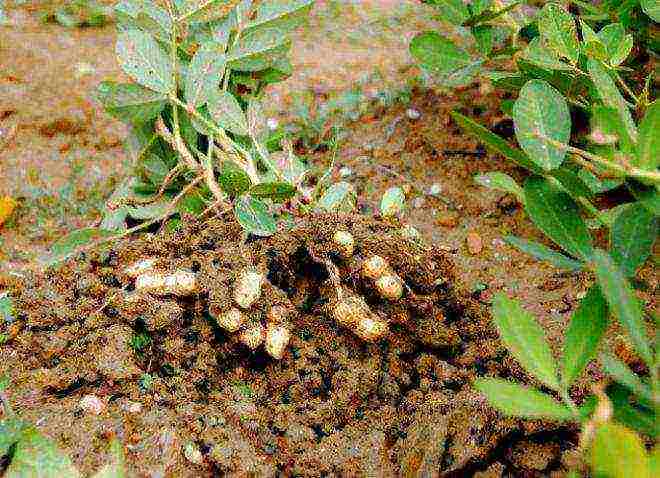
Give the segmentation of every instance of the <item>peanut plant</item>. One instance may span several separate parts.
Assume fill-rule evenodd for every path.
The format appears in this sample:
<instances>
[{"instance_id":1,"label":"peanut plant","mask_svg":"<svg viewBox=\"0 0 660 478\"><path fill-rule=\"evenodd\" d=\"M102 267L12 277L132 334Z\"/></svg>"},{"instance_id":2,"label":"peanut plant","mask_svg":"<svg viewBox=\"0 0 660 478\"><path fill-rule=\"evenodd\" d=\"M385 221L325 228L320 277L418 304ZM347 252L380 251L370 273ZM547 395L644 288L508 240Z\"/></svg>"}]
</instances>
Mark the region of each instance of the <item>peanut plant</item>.
<instances>
[{"instance_id":1,"label":"peanut plant","mask_svg":"<svg viewBox=\"0 0 660 478\"><path fill-rule=\"evenodd\" d=\"M124 145L132 164L133 174L118 187L108 202L100 226L75 231L53 245L53 261L158 223L175 229L184 213L201 218L232 213L248 234L267 236L276 232L279 223L293 212L304 213L316 208L324 210L351 210L355 204L355 196L350 186L343 182L324 191L329 175L323 175L314 189L303 187L309 167L294 154L291 143L268 128L262 105L265 88L288 77L293 72L288 56L291 45L289 34L304 21L314 0L269 0L165 1L164 7L151 0L123 0L114 7L118 33L116 52L120 66L134 82L122 83L106 81L99 85L96 97L110 115L128 124L131 131Z\"/></svg>"},{"instance_id":2,"label":"peanut plant","mask_svg":"<svg viewBox=\"0 0 660 478\"><path fill-rule=\"evenodd\" d=\"M454 121L469 134L530 173L522 186L506 173L492 172L475 177L478 184L516 196L535 225L562 250L557 251L542 244L507 235L507 243L562 270L590 270L597 279L573 315L566 334L560 374L539 325L518 303L500 294L494 302L493 317L504 344L527 371L552 393L548 394L500 379L481 379L475 384L501 412L517 416L583 423L582 450L590 450L592 472L607 476L651 476L651 461L640 438L631 429L655 440L658 432L655 417L658 410L658 358L648 338L644 312L628 282L651 254L657 236L660 194L659 149L660 104L653 100L653 72L638 61L641 51L655 59L658 46L651 33L659 19L658 1L575 3L578 19L558 3L547 2L539 11L520 2L432 0L440 19L451 26L469 47L465 50L450 39L435 32L425 32L413 38L409 49L427 75L444 88L462 87L480 79L519 96L515 101L502 102L503 112L512 117L519 149L466 116L453 112ZM579 409L569 396L570 387L597 353L611 314L616 317L649 374L643 377L636 374L624 363L608 354L601 357L601 366L615 383L606 392L599 392L599 404L591 419L586 405ZM602 210L597 207L598 199L614 189L625 189L633 200ZM582 111L590 116L591 133L582 137L573 131L571 111ZM589 229L609 229L609 252L596 248ZM640 89L629 86L629 80L638 70L648 73ZM606 452L613 447L623 451L620 457ZM636 57L630 59L636 41Z\"/></svg>"}]
</instances>

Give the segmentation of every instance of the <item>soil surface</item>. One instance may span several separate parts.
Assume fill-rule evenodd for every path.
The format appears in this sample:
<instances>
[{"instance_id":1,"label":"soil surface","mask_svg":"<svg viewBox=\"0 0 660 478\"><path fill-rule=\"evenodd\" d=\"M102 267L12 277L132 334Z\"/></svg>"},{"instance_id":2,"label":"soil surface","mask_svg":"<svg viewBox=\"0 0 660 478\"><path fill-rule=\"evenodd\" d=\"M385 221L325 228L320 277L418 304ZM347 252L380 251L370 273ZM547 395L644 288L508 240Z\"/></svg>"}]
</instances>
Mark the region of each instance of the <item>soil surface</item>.
<instances>
[{"instance_id":1,"label":"soil surface","mask_svg":"<svg viewBox=\"0 0 660 478\"><path fill-rule=\"evenodd\" d=\"M469 385L476 376L495 375L532 383L503 349L490 323L488 308L493 292L505 291L538 317L554 349L559 352L568 318L592 281L588 274L564 274L509 247L502 239L506 233L545 242L512 197L475 185L473 175L498 169L522 180L523 173L461 133L448 114L455 108L501 134L512 136L511 121L498 114L501 97L482 85L445 95L413 87L407 100L385 107L375 101L354 121L343 125L344 139L337 150L333 177L355 185L362 214L374 213L385 189L402 185L408 198L404 221L420 230L428 247L402 237L399 224L348 216L304 219L297 231L276 239L243 242L236 225L224 219L204 229L191 221L178 236L156 236L122 242L103 252L80 257L60 269L43 272L38 259L61 233L95 222L112 187L128 173L121 144L126 128L103 113L90 97L99 81L124 78L114 60L114 27L74 29L40 23L37 16L46 3L8 9L9 24L0 26L0 191L19 200L19 210L0 231L0 291L9 289L16 301L18 320L1 326L8 339L0 348L1 371L10 377L9 399L18 413L56 441L87 474L105 462L108 438L118 436L125 446L132 476L284 475L319 476L561 476L577 439L576 430L545 423L500 418ZM301 90L320 105L360 82L367 98L408 85L416 74L406 48L411 34L432 24L428 9L413 1L354 1L318 1L308 26L296 35L293 51L294 76L271 92L272 115L286 122ZM225 306L237 270L248 265L268 273L268 287L249 315L253 322L267 321L269 307L276 303L291 311L287 324L292 336L282 360L274 360L261 347L251 353L235 334L223 332L208 310ZM373 313L388 324L389 334L375 342L365 342L331 318L336 289L319 258L328 256L338 268L341 283L366 301ZM156 268L168 273L182 268L195 273L200 286L193 296L129 299L135 285L124 269L140 258L157 258ZM401 301L383 301L360 275L357 262L373 251L385 256L408 286ZM339 226L356 237L356 258L347 261L329 240ZM653 307L659 280L650 265L637 278L645 301ZM301 151L319 171L331 163L333 151ZM630 347L615 329L608 335L622 357ZM572 395L579 402L588 390L580 383ZM599 379L597 367L587 373Z\"/></svg>"},{"instance_id":2,"label":"soil surface","mask_svg":"<svg viewBox=\"0 0 660 478\"><path fill-rule=\"evenodd\" d=\"M1 350L1 372L11 373L13 402L19 406L22 418L37 422L57 438L86 473L100 466L108 437L117 436L126 445L131 476L205 476L219 473L234 476L429 476L439 474L463 476L495 467L507 473L544 474L561 470L561 451L574 444L575 431L545 423L502 418L470 386L475 377L488 374L525 380L525 374L500 345L488 315L476 301L455 289L454 268L446 252L405 236L400 225L346 215L328 215L301 219L289 233L243 243L241 227L233 222L189 223L178 233L128 240L100 253L85 254L58 269L7 282L20 316L3 330L9 338ZM220 317L238 302L239 279L244 270L260 271L266 277L259 297L244 309L245 322L235 334L222 329ZM275 323L291 332L290 341L281 361L271 359L261 346L251 351L241 339L243 332L263 322L268 330ZM403 295L384 300L364 272L365 262L376 255L384 259L389 273L403 281ZM142 274L194 274L196 284L185 289L163 287L144 292ZM363 320L378 320L388 330L370 341L359 338ZM350 233L356 242L349 254L332 239L337 230ZM148 338L136 346L135 336Z\"/></svg>"}]
</instances>

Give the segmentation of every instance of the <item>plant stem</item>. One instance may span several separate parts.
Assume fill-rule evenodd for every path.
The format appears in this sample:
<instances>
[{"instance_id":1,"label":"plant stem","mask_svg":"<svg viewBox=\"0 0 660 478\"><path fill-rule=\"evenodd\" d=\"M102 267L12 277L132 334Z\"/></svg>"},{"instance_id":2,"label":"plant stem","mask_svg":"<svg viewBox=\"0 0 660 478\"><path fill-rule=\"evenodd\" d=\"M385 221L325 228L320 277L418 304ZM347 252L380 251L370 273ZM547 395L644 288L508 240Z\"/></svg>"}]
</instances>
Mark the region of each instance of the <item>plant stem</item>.
<instances>
[{"instance_id":1,"label":"plant stem","mask_svg":"<svg viewBox=\"0 0 660 478\"><path fill-rule=\"evenodd\" d=\"M639 104L639 100L638 98L632 90L624 81L621 77L616 69L613 69L615 77L620 84L623 88L626 93L632 98L635 104Z\"/></svg>"},{"instance_id":2,"label":"plant stem","mask_svg":"<svg viewBox=\"0 0 660 478\"><path fill-rule=\"evenodd\" d=\"M592 166L586 159L603 167L621 174L627 176L645 180L651 182L656 186L660 186L660 173L653 171L644 170L637 168L612 162L605 158L600 156L571 146L547 137L547 136L539 134L537 136L549 144L557 148L561 148L576 155L574 158L578 163L588 167Z\"/></svg>"},{"instance_id":3,"label":"plant stem","mask_svg":"<svg viewBox=\"0 0 660 478\"><path fill-rule=\"evenodd\" d=\"M559 392L562 399L567 406L571 411L577 420L580 415L579 410L575 403L570 396L566 389L562 388Z\"/></svg>"}]
</instances>

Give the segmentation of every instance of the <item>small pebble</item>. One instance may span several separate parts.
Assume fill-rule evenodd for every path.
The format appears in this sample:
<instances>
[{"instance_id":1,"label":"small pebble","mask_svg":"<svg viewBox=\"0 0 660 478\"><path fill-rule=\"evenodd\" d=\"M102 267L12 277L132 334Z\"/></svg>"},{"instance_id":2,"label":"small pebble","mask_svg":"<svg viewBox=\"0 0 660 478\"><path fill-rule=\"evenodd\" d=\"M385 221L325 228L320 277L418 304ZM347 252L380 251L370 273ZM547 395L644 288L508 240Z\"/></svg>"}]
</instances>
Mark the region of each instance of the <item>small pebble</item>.
<instances>
[{"instance_id":1,"label":"small pebble","mask_svg":"<svg viewBox=\"0 0 660 478\"><path fill-rule=\"evenodd\" d=\"M440 184L438 183L434 183L429 189L429 195L437 196L438 195L442 192L442 188Z\"/></svg>"},{"instance_id":2,"label":"small pebble","mask_svg":"<svg viewBox=\"0 0 660 478\"><path fill-rule=\"evenodd\" d=\"M133 401L128 401L122 403L121 408L125 411L129 413L136 414L140 413L142 410L142 404L138 402Z\"/></svg>"},{"instance_id":3,"label":"small pebble","mask_svg":"<svg viewBox=\"0 0 660 478\"><path fill-rule=\"evenodd\" d=\"M421 112L418 110L414 108L407 108L406 113L407 117L412 120L418 120L421 116Z\"/></svg>"},{"instance_id":4,"label":"small pebble","mask_svg":"<svg viewBox=\"0 0 660 478\"><path fill-rule=\"evenodd\" d=\"M483 244L480 235L475 232L468 232L466 239L467 247L470 254L475 255L479 254L483 248Z\"/></svg>"},{"instance_id":5,"label":"small pebble","mask_svg":"<svg viewBox=\"0 0 660 478\"><path fill-rule=\"evenodd\" d=\"M80 408L85 412L93 414L98 415L102 412L105 407L103 403L98 397L94 395L90 394L83 396L79 403Z\"/></svg>"},{"instance_id":6,"label":"small pebble","mask_svg":"<svg viewBox=\"0 0 660 478\"><path fill-rule=\"evenodd\" d=\"M203 456L200 450L195 444L191 442L187 442L184 447L184 454L187 460L192 463L199 465L203 462Z\"/></svg>"},{"instance_id":7,"label":"small pebble","mask_svg":"<svg viewBox=\"0 0 660 478\"><path fill-rule=\"evenodd\" d=\"M352 175L352 171L350 167L345 166L341 168L340 167L339 173L342 178L346 178L351 176Z\"/></svg>"},{"instance_id":8,"label":"small pebble","mask_svg":"<svg viewBox=\"0 0 660 478\"><path fill-rule=\"evenodd\" d=\"M458 215L456 212L448 211L445 212L439 211L436 217L436 223L441 226L448 227L452 228L458 226Z\"/></svg>"},{"instance_id":9,"label":"small pebble","mask_svg":"<svg viewBox=\"0 0 660 478\"><path fill-rule=\"evenodd\" d=\"M416 197L412 202L412 205L414 209L419 209L423 207L424 205L424 198L420 197Z\"/></svg>"},{"instance_id":10,"label":"small pebble","mask_svg":"<svg viewBox=\"0 0 660 478\"><path fill-rule=\"evenodd\" d=\"M275 130L278 128L279 124L278 120L275 118L268 118L267 121L267 127L271 130Z\"/></svg>"}]
</instances>

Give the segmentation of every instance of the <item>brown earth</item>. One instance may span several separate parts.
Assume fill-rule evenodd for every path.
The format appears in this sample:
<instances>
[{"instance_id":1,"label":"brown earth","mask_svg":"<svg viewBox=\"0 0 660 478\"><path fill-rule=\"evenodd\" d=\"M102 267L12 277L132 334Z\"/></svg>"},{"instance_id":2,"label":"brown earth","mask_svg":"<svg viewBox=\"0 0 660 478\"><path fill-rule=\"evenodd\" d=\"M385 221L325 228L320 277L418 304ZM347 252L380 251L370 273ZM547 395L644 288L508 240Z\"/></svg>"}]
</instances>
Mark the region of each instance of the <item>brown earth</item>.
<instances>
[{"instance_id":1,"label":"brown earth","mask_svg":"<svg viewBox=\"0 0 660 478\"><path fill-rule=\"evenodd\" d=\"M471 386L475 377L488 374L525 380L525 374L500 345L487 313L473 299L454 288L454 271L447 252L403 236L399 225L356 216L330 215L300 219L291 232L243 243L241 227L232 222L191 223L174 235L129 239L101 253L90 253L44 274L6 280L20 316L3 330L9 338L2 348L0 372L12 376L11 399L24 419L38 422L60 442L86 473L100 466L108 437L115 436L126 445L131 476L206 476L217 473L239 476L430 476L438 474L463 476L497 465L506 473L543 474L561 470L561 452L575 444L575 430L544 423L501 418ZM216 318L232 307L237 275L245 269L259 270L268 276L259 298L247 310L246 326L276 320L293 333L282 361L272 360L261 347L252 353L237 337L219 327ZM195 272L198 287L178 297L162 292L143 294L126 269L144 258L155 259L154 270L167 274L182 270ZM361 328L352 322L343 328L331 319L338 303L350 297L362 297L368 307L355 309L360 318L370 316L387 324L388 334L367 343L351 333ZM364 261L377 253L405 283L401 299L382 300L372 281L361 274ZM355 239L355 252L348 256L332 239L336 230L349 231ZM137 355L130 341L136 333L148 334L150 342ZM186 449L201 452L199 463L191 464L181 452ZM83 406L89 394L100 400L100 409ZM274 306L286 309L287 318L272 319ZM540 450L538 460L519 459L527 451Z\"/></svg>"}]
</instances>

